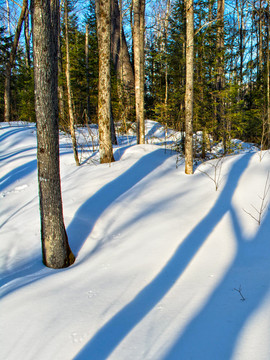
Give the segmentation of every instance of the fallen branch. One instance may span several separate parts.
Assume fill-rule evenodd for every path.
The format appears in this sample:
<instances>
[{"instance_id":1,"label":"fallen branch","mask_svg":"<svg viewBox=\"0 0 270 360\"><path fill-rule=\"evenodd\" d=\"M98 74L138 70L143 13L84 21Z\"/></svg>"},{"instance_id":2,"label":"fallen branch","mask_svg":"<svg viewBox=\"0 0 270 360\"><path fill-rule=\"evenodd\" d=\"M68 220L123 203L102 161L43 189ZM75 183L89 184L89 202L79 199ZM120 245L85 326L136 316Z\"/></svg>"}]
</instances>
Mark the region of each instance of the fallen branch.
<instances>
[{"instance_id":1,"label":"fallen branch","mask_svg":"<svg viewBox=\"0 0 270 360\"><path fill-rule=\"evenodd\" d=\"M241 285L240 284L239 289L234 288L234 290L238 292L240 294L241 298L241 299L239 300L244 301L246 300L242 293Z\"/></svg>"}]
</instances>

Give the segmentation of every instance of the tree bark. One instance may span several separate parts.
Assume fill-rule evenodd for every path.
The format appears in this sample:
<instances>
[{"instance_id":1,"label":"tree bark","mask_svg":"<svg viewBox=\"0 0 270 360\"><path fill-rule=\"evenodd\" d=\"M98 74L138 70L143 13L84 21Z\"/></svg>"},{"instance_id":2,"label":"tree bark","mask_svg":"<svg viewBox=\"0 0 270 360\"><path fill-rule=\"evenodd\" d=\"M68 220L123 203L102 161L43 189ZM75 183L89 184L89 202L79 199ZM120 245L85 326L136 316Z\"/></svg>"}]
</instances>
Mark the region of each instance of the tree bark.
<instances>
[{"instance_id":1,"label":"tree bark","mask_svg":"<svg viewBox=\"0 0 270 360\"><path fill-rule=\"evenodd\" d=\"M99 74L98 97L98 113L99 135L99 141L100 163L109 163L114 161L111 138L111 126L110 122L111 118L111 82L110 69L111 31L110 12L111 8L110 4L110 0L96 0L97 36L98 34L99 64Z\"/></svg>"},{"instance_id":2,"label":"tree bark","mask_svg":"<svg viewBox=\"0 0 270 360\"><path fill-rule=\"evenodd\" d=\"M270 12L269 14L270 8L270 1L268 0L267 5L267 21L268 19L267 26L267 71L267 75L266 73L267 79L267 142L268 150L270 147L270 51L269 47L270 39Z\"/></svg>"},{"instance_id":3,"label":"tree bark","mask_svg":"<svg viewBox=\"0 0 270 360\"><path fill-rule=\"evenodd\" d=\"M70 136L71 134L73 152L75 161L77 166L81 165L80 164L78 156L77 145L75 130L75 122L73 109L72 100L71 80L70 79L70 61L69 46L68 25L68 5L67 0L65 0L65 30L66 52L66 72L67 90L68 100L69 118Z\"/></svg>"},{"instance_id":4,"label":"tree bark","mask_svg":"<svg viewBox=\"0 0 270 360\"><path fill-rule=\"evenodd\" d=\"M89 26L90 25L86 24L85 43L85 55L86 73L87 92L87 107L86 111L87 117L87 124L90 120L90 100L89 89L90 85L89 66Z\"/></svg>"},{"instance_id":5,"label":"tree bark","mask_svg":"<svg viewBox=\"0 0 270 360\"><path fill-rule=\"evenodd\" d=\"M7 62L5 71L5 75L4 98L4 121L9 122L11 121L11 74L15 59L18 45L21 32L22 26L27 8L28 6L28 2L27 0L23 0L23 3L21 11L16 30L8 62Z\"/></svg>"},{"instance_id":6,"label":"tree bark","mask_svg":"<svg viewBox=\"0 0 270 360\"><path fill-rule=\"evenodd\" d=\"M26 53L26 67L29 68L30 68L31 63L30 48L30 40L31 36L29 28L29 20L30 12L27 3L27 7L25 15L24 26L25 47Z\"/></svg>"},{"instance_id":7,"label":"tree bark","mask_svg":"<svg viewBox=\"0 0 270 360\"><path fill-rule=\"evenodd\" d=\"M165 107L165 118L167 124L168 118L168 95L169 91L168 74L168 58L167 54L168 32L169 23L170 9L170 0L167 0L166 8L165 25L164 23L165 31L164 47L165 57L165 97L164 101Z\"/></svg>"},{"instance_id":8,"label":"tree bark","mask_svg":"<svg viewBox=\"0 0 270 360\"><path fill-rule=\"evenodd\" d=\"M218 138L221 137L223 142L224 154L226 153L227 135L225 119L224 114L224 108L223 103L222 92L224 89L224 10L225 0L218 0L217 17L218 21L217 34L217 77L216 81L217 99L217 111L216 115L217 119L218 134Z\"/></svg>"},{"instance_id":9,"label":"tree bark","mask_svg":"<svg viewBox=\"0 0 270 360\"><path fill-rule=\"evenodd\" d=\"M126 114L125 119L130 117L133 109L134 103L134 74L132 66L124 32L122 25L122 20L121 13L119 7L118 0L111 0L111 46L112 58L114 67L117 74L118 84L118 91L119 97L122 102L125 109Z\"/></svg>"},{"instance_id":10,"label":"tree bark","mask_svg":"<svg viewBox=\"0 0 270 360\"><path fill-rule=\"evenodd\" d=\"M41 229L41 234L43 261L46 266L53 268L63 268L72 264L75 259L73 254L69 246L63 218L60 178L59 161L59 141L58 118L58 96L57 92L58 78L58 43L59 27L58 23L59 13L59 5L58 0L33 0L33 40L34 62L35 98L35 105L37 125L37 151L38 173L40 207Z\"/></svg>"},{"instance_id":11,"label":"tree bark","mask_svg":"<svg viewBox=\"0 0 270 360\"><path fill-rule=\"evenodd\" d=\"M133 33L134 55L134 61L135 83L135 108L136 112L137 132L137 140L138 144L143 144L145 141L145 136L144 113L144 24L145 0L133 0L134 22Z\"/></svg>"},{"instance_id":12,"label":"tree bark","mask_svg":"<svg viewBox=\"0 0 270 360\"><path fill-rule=\"evenodd\" d=\"M185 102L185 174L193 174L193 71L194 43L194 32L193 17L194 19L193 10L193 0L186 0L186 79Z\"/></svg>"}]
</instances>

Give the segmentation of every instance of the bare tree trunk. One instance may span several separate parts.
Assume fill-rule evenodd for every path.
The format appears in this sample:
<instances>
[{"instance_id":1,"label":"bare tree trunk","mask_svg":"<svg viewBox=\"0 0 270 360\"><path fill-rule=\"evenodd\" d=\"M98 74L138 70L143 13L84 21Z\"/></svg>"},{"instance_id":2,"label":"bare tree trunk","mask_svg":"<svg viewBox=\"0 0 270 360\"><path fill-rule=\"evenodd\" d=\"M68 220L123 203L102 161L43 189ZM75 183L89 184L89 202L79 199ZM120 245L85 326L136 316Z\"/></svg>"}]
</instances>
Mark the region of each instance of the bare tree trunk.
<instances>
[{"instance_id":1,"label":"bare tree trunk","mask_svg":"<svg viewBox=\"0 0 270 360\"><path fill-rule=\"evenodd\" d=\"M57 92L58 74L58 38L59 32L58 19L59 5L58 0L33 0L33 39L34 61L35 99L35 105L37 124L37 143L38 177L40 205L41 233L43 261L46 266L54 268L63 268L72 264L75 260L74 256L69 246L64 224L61 193L59 162L59 142L58 119L58 96Z\"/></svg>"},{"instance_id":2,"label":"bare tree trunk","mask_svg":"<svg viewBox=\"0 0 270 360\"><path fill-rule=\"evenodd\" d=\"M64 94L64 90L62 81L58 82L58 87L59 107L59 121L61 125L65 124L65 111ZM59 78L62 75L63 71L62 51L61 46L61 38L60 33L61 29L60 24L60 17L61 11L63 4L63 0L60 1L59 17L58 21L59 27L59 31L58 29L59 34L58 49L58 74Z\"/></svg>"},{"instance_id":3,"label":"bare tree trunk","mask_svg":"<svg viewBox=\"0 0 270 360\"><path fill-rule=\"evenodd\" d=\"M85 43L85 55L86 73L87 92L87 107L86 111L87 117L87 122L89 122L90 118L90 103L89 86L90 82L89 73L89 26L90 25L86 24Z\"/></svg>"},{"instance_id":4,"label":"bare tree trunk","mask_svg":"<svg viewBox=\"0 0 270 360\"><path fill-rule=\"evenodd\" d=\"M7 18L7 28L9 36L11 36L10 21L10 13L9 0L6 0L6 4Z\"/></svg>"},{"instance_id":5,"label":"bare tree trunk","mask_svg":"<svg viewBox=\"0 0 270 360\"><path fill-rule=\"evenodd\" d=\"M112 8L111 9L111 48L113 63L115 70L117 74L118 84L118 94L123 107L123 112L122 116L124 121L125 121L132 116L134 105L134 74L130 59L129 53L123 28L122 23L122 16L121 11L119 8L118 0L112 0L111 3Z\"/></svg>"},{"instance_id":6,"label":"bare tree trunk","mask_svg":"<svg viewBox=\"0 0 270 360\"><path fill-rule=\"evenodd\" d=\"M64 95L64 91L62 82L58 82L58 87L59 105L59 120L61 125L65 124L65 108ZM59 74L62 74L63 70L62 58L62 54L60 40L59 38L59 42L58 61L58 70Z\"/></svg>"},{"instance_id":7,"label":"bare tree trunk","mask_svg":"<svg viewBox=\"0 0 270 360\"><path fill-rule=\"evenodd\" d=\"M31 59L30 54L30 39L31 37L29 27L29 20L30 12L27 3L27 7L25 15L24 28L25 45L26 55L26 67L29 68L30 68Z\"/></svg>"},{"instance_id":8,"label":"bare tree trunk","mask_svg":"<svg viewBox=\"0 0 270 360\"><path fill-rule=\"evenodd\" d=\"M193 8L193 0L185 0L186 6L186 80L185 103L185 174L193 174L193 70L194 42L194 27L193 23L194 19Z\"/></svg>"},{"instance_id":9,"label":"bare tree trunk","mask_svg":"<svg viewBox=\"0 0 270 360\"><path fill-rule=\"evenodd\" d=\"M259 51L259 58L258 69L259 77L262 77L263 65L263 32L262 27L263 29L263 24L262 13L263 15L262 6L262 1L260 0L259 3L259 45L258 53Z\"/></svg>"},{"instance_id":10,"label":"bare tree trunk","mask_svg":"<svg viewBox=\"0 0 270 360\"><path fill-rule=\"evenodd\" d=\"M68 25L68 5L67 0L65 0L65 29L66 51L66 71L67 91L68 99L69 117L70 133L71 135L73 152L75 161L77 166L81 165L80 164L78 156L76 137L75 130L75 124L73 108L72 101L72 94L70 76L70 61L69 46Z\"/></svg>"},{"instance_id":11,"label":"bare tree trunk","mask_svg":"<svg viewBox=\"0 0 270 360\"><path fill-rule=\"evenodd\" d=\"M134 48L134 59L135 81L135 107L136 111L137 131L137 140L138 144L143 144L145 141L144 114L144 56L144 18L145 4L144 0L133 0L134 22L133 38Z\"/></svg>"},{"instance_id":12,"label":"bare tree trunk","mask_svg":"<svg viewBox=\"0 0 270 360\"><path fill-rule=\"evenodd\" d=\"M170 0L167 0L166 10L165 23L165 44L164 48L165 56L165 97L164 101L165 105L165 115L166 125L168 121L168 95L169 91L168 76L168 63L167 50L168 30L169 23L170 9Z\"/></svg>"},{"instance_id":13,"label":"bare tree trunk","mask_svg":"<svg viewBox=\"0 0 270 360\"><path fill-rule=\"evenodd\" d=\"M217 93L217 118L218 136L221 136L223 141L224 153L226 153L226 147L227 139L226 126L224 114L223 98L222 93L224 89L224 4L225 4L224 0L218 0L217 17L218 21L217 36L217 61L218 63L216 87Z\"/></svg>"},{"instance_id":14,"label":"bare tree trunk","mask_svg":"<svg viewBox=\"0 0 270 360\"><path fill-rule=\"evenodd\" d=\"M239 44L240 64L240 84L242 90L243 78L243 72L244 52L244 23L244 7L243 0L236 0L236 5L238 21L239 33ZM239 1L240 3L240 10L239 7ZM241 97L242 99L242 95L241 93Z\"/></svg>"},{"instance_id":15,"label":"bare tree trunk","mask_svg":"<svg viewBox=\"0 0 270 360\"><path fill-rule=\"evenodd\" d=\"M23 3L20 16L18 22L10 54L9 59L6 65L5 74L4 100L4 110L5 114L4 117L4 121L8 122L11 121L11 74L14 63L18 45L22 27L28 3L28 1L27 0L23 0Z\"/></svg>"},{"instance_id":16,"label":"bare tree trunk","mask_svg":"<svg viewBox=\"0 0 270 360\"><path fill-rule=\"evenodd\" d=\"M145 59L144 49L145 43L145 0L141 0L140 13L140 120L141 118L140 125L140 142L142 145L145 141L145 126L144 107L144 99L145 71L145 65L144 67Z\"/></svg>"},{"instance_id":17,"label":"bare tree trunk","mask_svg":"<svg viewBox=\"0 0 270 360\"><path fill-rule=\"evenodd\" d=\"M98 34L99 63L99 76L98 99L98 112L99 134L99 141L100 163L108 163L114 161L111 138L111 126L110 122L111 118L111 88L110 65L111 32L110 11L111 9L110 4L110 0L96 0L97 36Z\"/></svg>"},{"instance_id":18,"label":"bare tree trunk","mask_svg":"<svg viewBox=\"0 0 270 360\"><path fill-rule=\"evenodd\" d=\"M267 5L267 20L268 18L267 27L267 72L266 77L267 75L267 123L268 127L267 132L267 144L269 149L270 147L270 51L269 47L270 39L270 12L269 14L270 8L270 1L268 0Z\"/></svg>"}]
</instances>

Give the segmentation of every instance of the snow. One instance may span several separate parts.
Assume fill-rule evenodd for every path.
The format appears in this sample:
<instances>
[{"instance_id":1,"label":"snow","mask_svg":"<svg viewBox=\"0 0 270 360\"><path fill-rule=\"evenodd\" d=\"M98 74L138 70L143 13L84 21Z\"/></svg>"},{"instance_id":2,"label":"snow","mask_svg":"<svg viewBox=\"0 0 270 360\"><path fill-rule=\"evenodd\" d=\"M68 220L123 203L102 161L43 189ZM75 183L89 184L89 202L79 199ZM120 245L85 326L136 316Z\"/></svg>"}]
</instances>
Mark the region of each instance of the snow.
<instances>
[{"instance_id":1,"label":"snow","mask_svg":"<svg viewBox=\"0 0 270 360\"><path fill-rule=\"evenodd\" d=\"M0 197L0 238L1 298L0 317L1 359L10 360L76 359L149 360L189 360L266 360L270 359L270 231L269 191L265 200L267 204L261 225L255 221L270 169L270 151L260 153L254 145L232 140L237 147L215 167L216 158L197 165L194 175L185 175L183 161L175 165L179 156L168 148L168 144L179 139L180 134L165 129L153 121L147 121L147 145L135 145L135 134L119 134L119 145L114 147L116 163L98 165L97 129L78 129L78 136L82 166L75 167L70 140L66 134L60 132L60 152L64 217L70 244L77 261L69 268L61 270L48 269L42 264L41 256L36 154L36 133L34 124L1 124L0 131L1 168ZM219 186L216 192L214 181L215 170L220 171ZM89 135L94 142L94 149L87 140Z\"/></svg>"}]
</instances>

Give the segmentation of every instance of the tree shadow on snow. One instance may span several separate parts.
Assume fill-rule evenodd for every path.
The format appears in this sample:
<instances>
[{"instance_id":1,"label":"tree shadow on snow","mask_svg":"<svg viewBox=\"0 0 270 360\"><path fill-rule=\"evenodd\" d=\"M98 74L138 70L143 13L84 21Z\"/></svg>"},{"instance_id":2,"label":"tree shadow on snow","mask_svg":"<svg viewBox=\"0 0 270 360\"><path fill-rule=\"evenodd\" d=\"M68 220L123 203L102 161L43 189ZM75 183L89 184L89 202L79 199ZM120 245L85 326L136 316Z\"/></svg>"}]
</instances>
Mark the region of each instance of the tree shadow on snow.
<instances>
[{"instance_id":1,"label":"tree shadow on snow","mask_svg":"<svg viewBox=\"0 0 270 360\"><path fill-rule=\"evenodd\" d=\"M69 239L69 243L73 252L77 255L93 228L97 220L102 214L116 199L134 186L140 181L147 176L162 164L168 157L161 148L151 153L146 155L140 159L132 166L117 178L104 186L84 203L77 211L67 229ZM5 296L21 288L41 279L55 274L61 271L66 271L69 269L57 270L47 268L41 262L41 252L29 260L20 262L12 271L3 273L0 280L0 286L3 287L2 296ZM34 160L10 173L4 180L6 181L3 185L10 185L14 180L26 175L36 167L36 160ZM24 278L24 281L19 280L18 284L15 283L17 278Z\"/></svg>"},{"instance_id":2,"label":"tree shadow on snow","mask_svg":"<svg viewBox=\"0 0 270 360\"><path fill-rule=\"evenodd\" d=\"M116 179L105 185L92 196L84 203L80 207L77 211L67 229L68 236L70 245L76 257L85 241L91 232L96 222L105 210L118 198L129 190L161 165L169 156L165 155L163 149L159 149L142 157L132 166Z\"/></svg>"},{"instance_id":3,"label":"tree shadow on snow","mask_svg":"<svg viewBox=\"0 0 270 360\"><path fill-rule=\"evenodd\" d=\"M252 240L248 239L244 236L235 211L231 202L225 210L229 212L234 228L236 243L236 253L232 263L224 275L222 281L213 292L205 305L186 327L183 333L170 349L164 359L169 360L187 359L216 360L226 360L231 359L236 349L237 342L240 336L252 314L256 311L263 302L270 289L270 280L269 276L270 272L269 254L270 248L270 210ZM237 290L241 286L246 299L241 301L239 294L233 290ZM255 352L250 356L256 358ZM234 291L234 297L229 293Z\"/></svg>"},{"instance_id":4,"label":"tree shadow on snow","mask_svg":"<svg viewBox=\"0 0 270 360\"><path fill-rule=\"evenodd\" d=\"M0 179L0 191L2 191L17 181L23 178L31 173L37 169L37 161L36 159L30 161L15 168L1 178Z\"/></svg>"},{"instance_id":5,"label":"tree shadow on snow","mask_svg":"<svg viewBox=\"0 0 270 360\"><path fill-rule=\"evenodd\" d=\"M231 207L231 201L239 180L244 171L247 167L251 157L249 154L240 157L233 165L231 169L226 183L220 195L215 204L209 212L204 218L190 233L181 243L174 254L163 268L153 280L139 292L135 298L109 320L93 337L77 355L74 359L79 360L89 359L89 357L99 360L106 359L135 326L146 316L174 285L211 232ZM186 359L180 355L182 351L178 349L178 344L181 348L181 340L178 341L165 359ZM202 359L202 352L199 352L195 359ZM204 357L209 360L219 359L219 357ZM208 331L205 327L202 331L206 335ZM211 332L211 334L217 342L217 336ZM193 340L188 344L193 347ZM239 327L235 330L239 331ZM213 326L213 333L215 329Z\"/></svg>"}]
</instances>

